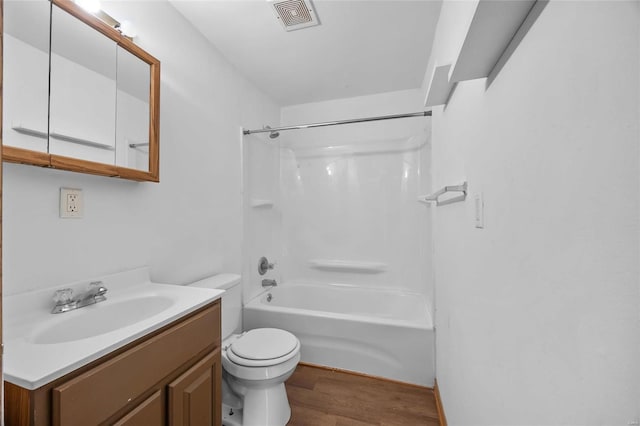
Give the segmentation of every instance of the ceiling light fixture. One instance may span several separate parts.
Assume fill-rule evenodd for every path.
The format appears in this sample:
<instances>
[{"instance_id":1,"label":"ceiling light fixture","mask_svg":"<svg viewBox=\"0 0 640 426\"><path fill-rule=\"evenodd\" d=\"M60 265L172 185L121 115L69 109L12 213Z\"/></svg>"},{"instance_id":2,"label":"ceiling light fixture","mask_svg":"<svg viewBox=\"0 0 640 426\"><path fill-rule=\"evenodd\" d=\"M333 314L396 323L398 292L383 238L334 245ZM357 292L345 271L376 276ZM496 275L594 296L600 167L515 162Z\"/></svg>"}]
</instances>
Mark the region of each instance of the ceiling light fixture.
<instances>
[{"instance_id":1,"label":"ceiling light fixture","mask_svg":"<svg viewBox=\"0 0 640 426\"><path fill-rule=\"evenodd\" d=\"M130 39L132 39L136 37L136 29L135 27L130 21L124 20L117 29L121 32L122 35Z\"/></svg>"},{"instance_id":2,"label":"ceiling light fixture","mask_svg":"<svg viewBox=\"0 0 640 426\"><path fill-rule=\"evenodd\" d=\"M99 12L100 12L101 8L100 0L75 0L76 5L77 4L88 12L95 15Z\"/></svg>"},{"instance_id":3,"label":"ceiling light fixture","mask_svg":"<svg viewBox=\"0 0 640 426\"><path fill-rule=\"evenodd\" d=\"M107 13L102 10L100 0L74 0L75 3L86 11L90 13L108 25L120 32L123 36L132 41L136 35L135 32L135 28L130 21L123 21L122 24Z\"/></svg>"}]
</instances>

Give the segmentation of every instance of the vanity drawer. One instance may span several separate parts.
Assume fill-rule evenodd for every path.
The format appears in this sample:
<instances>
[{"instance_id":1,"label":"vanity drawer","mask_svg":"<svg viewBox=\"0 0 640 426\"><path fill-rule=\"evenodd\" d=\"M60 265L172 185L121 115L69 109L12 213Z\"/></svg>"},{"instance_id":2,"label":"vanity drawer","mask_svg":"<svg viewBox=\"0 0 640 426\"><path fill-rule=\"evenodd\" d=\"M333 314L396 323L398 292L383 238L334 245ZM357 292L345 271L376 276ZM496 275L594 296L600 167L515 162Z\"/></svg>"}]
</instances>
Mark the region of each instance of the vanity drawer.
<instances>
[{"instance_id":1,"label":"vanity drawer","mask_svg":"<svg viewBox=\"0 0 640 426\"><path fill-rule=\"evenodd\" d=\"M214 305L162 332L90 370L54 388L52 393L53 401L53 424L68 426L76 425L99 424L107 419L149 390L161 385L162 380L192 359L195 355L219 345L220 333L220 304L218 300Z\"/></svg>"},{"instance_id":2,"label":"vanity drawer","mask_svg":"<svg viewBox=\"0 0 640 426\"><path fill-rule=\"evenodd\" d=\"M162 392L159 390L140 404L124 417L117 422L112 425L114 426L123 426L146 425L163 426L165 423L163 396Z\"/></svg>"}]
</instances>

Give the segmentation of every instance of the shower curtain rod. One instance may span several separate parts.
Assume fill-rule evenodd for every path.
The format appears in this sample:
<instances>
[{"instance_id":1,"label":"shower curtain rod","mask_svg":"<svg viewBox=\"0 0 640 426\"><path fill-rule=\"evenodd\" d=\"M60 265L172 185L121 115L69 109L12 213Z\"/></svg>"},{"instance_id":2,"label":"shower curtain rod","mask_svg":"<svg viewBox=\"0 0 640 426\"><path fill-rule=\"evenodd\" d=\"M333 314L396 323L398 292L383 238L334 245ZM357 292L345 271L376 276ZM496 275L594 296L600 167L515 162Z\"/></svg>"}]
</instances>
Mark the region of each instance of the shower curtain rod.
<instances>
[{"instance_id":1,"label":"shower curtain rod","mask_svg":"<svg viewBox=\"0 0 640 426\"><path fill-rule=\"evenodd\" d=\"M433 112L429 111L424 111L412 113L389 115L354 119L307 124L291 126L287 126L272 128L267 128L251 130L243 130L243 135L248 135L258 133L269 133L274 134L279 131L311 128L338 125L358 123L393 119L402 118L416 117L431 116Z\"/></svg>"}]
</instances>

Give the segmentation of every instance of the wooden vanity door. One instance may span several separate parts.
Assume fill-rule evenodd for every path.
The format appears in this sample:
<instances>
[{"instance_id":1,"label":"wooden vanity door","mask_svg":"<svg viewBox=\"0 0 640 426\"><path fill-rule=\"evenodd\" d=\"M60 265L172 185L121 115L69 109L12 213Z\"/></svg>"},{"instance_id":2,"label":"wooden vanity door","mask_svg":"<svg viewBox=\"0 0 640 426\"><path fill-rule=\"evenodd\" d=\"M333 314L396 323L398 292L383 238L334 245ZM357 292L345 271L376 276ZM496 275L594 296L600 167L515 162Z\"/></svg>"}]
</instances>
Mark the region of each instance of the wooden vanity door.
<instances>
[{"instance_id":1,"label":"wooden vanity door","mask_svg":"<svg viewBox=\"0 0 640 426\"><path fill-rule=\"evenodd\" d=\"M162 396L162 392L159 390L152 395L140 404L120 420L113 425L116 426L145 426L152 425L163 426L165 423L165 414Z\"/></svg>"},{"instance_id":2,"label":"wooden vanity door","mask_svg":"<svg viewBox=\"0 0 640 426\"><path fill-rule=\"evenodd\" d=\"M221 375L220 350L218 349L209 354L171 383L168 387L169 419L169 425L174 426L221 426Z\"/></svg>"}]
</instances>

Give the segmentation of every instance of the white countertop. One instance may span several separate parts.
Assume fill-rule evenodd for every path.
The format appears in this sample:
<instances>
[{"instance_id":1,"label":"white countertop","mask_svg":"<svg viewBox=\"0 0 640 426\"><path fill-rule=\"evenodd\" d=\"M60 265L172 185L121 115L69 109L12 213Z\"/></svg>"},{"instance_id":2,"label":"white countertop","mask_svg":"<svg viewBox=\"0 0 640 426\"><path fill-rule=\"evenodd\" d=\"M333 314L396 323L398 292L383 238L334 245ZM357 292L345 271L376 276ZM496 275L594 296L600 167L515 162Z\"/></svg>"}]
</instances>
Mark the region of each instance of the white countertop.
<instances>
[{"instance_id":1,"label":"white countertop","mask_svg":"<svg viewBox=\"0 0 640 426\"><path fill-rule=\"evenodd\" d=\"M129 343L172 322L177 319L202 307L221 297L225 291L154 283L149 280L148 267L42 290L5 297L3 317L4 351L4 379L29 390L36 389ZM51 314L53 292L61 288L68 287L83 291L89 282L100 280L108 290L106 301L60 314ZM140 311L144 310L144 301L154 299L164 301L162 306L136 322L127 324L112 331L107 331L110 327L105 324L101 314L117 306L124 306L122 302L140 301ZM73 323L73 329L82 328L90 337L57 343L54 335L51 340L55 343L42 343L42 335L47 340L46 330L58 326L63 330L68 323ZM114 321L123 319L114 317Z\"/></svg>"}]
</instances>

